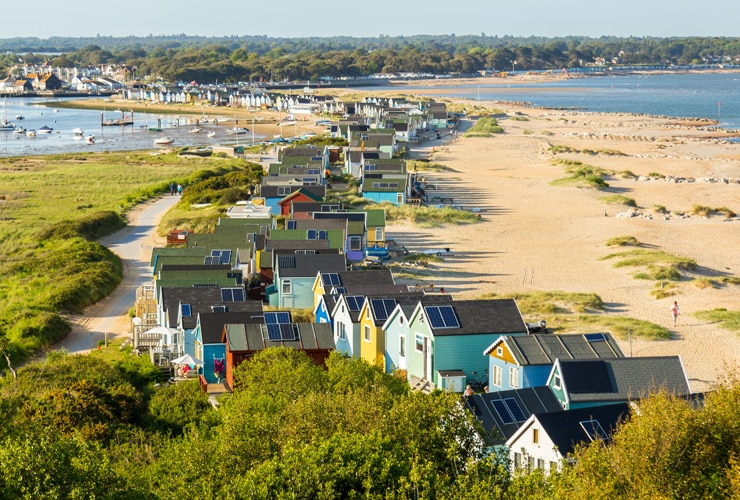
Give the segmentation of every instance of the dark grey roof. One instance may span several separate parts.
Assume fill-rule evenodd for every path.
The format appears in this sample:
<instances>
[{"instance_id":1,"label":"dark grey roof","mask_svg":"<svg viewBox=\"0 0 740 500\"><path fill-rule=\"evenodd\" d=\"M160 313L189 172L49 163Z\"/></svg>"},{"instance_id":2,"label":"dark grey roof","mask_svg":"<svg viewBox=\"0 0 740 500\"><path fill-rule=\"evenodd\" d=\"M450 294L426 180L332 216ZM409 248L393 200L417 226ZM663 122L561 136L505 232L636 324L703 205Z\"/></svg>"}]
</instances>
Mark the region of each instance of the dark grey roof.
<instances>
[{"instance_id":1,"label":"dark grey roof","mask_svg":"<svg viewBox=\"0 0 740 500\"><path fill-rule=\"evenodd\" d=\"M558 411L563 411L560 403L548 386L544 386L494 392L481 394L475 394L466 398L467 405L477 419L482 423L483 427L490 435L495 444L503 444L521 427L531 414ZM513 398L522 413L522 418L512 421L504 421L491 402L498 401L500 405L504 400Z\"/></svg>"},{"instance_id":2,"label":"dark grey roof","mask_svg":"<svg viewBox=\"0 0 740 500\"><path fill-rule=\"evenodd\" d=\"M309 186L297 185L268 185L262 184L260 190L260 195L267 198L278 198L282 199L287 195L283 194L279 194L279 188L284 187L289 187L291 193L301 189L305 192L309 193L319 198L323 198L326 194L326 186L324 185Z\"/></svg>"},{"instance_id":3,"label":"dark grey roof","mask_svg":"<svg viewBox=\"0 0 740 500\"><path fill-rule=\"evenodd\" d=\"M321 230L346 230L347 226L347 219L295 219L295 229L300 230L314 229Z\"/></svg>"},{"instance_id":4,"label":"dark grey roof","mask_svg":"<svg viewBox=\"0 0 740 500\"><path fill-rule=\"evenodd\" d=\"M242 306L247 306L239 312L232 311L236 304L232 304L228 312L204 312L199 314L201 333L203 344L208 344L221 343L223 329L226 324L239 323L247 324L264 323L262 303L257 301L251 301L251 302L240 304Z\"/></svg>"},{"instance_id":5,"label":"dark grey roof","mask_svg":"<svg viewBox=\"0 0 740 500\"><path fill-rule=\"evenodd\" d=\"M597 334L564 334L560 335L546 334L534 334L523 336L503 336L484 351L485 356L504 341L519 366L544 365L550 365L557 359L594 359L624 357L624 355L616 342L609 333L601 333Z\"/></svg>"},{"instance_id":6,"label":"dark grey roof","mask_svg":"<svg viewBox=\"0 0 740 500\"><path fill-rule=\"evenodd\" d=\"M221 293L221 288L236 288L223 286L215 287L189 287L161 288L160 307L166 312L170 326L176 324L179 310L180 303L190 304L191 316L183 319L183 327L188 330L195 327L199 313L210 313L213 306L225 306L230 310L244 310L248 308L258 307L261 311L261 302L257 301L243 302L224 302Z\"/></svg>"},{"instance_id":7,"label":"dark grey roof","mask_svg":"<svg viewBox=\"0 0 740 500\"><path fill-rule=\"evenodd\" d=\"M282 278L297 277L315 277L319 271L324 272L342 272L346 270L346 256L342 254L326 254L306 255L296 254L294 255L278 255L276 261L275 273Z\"/></svg>"},{"instance_id":8,"label":"dark grey roof","mask_svg":"<svg viewBox=\"0 0 740 500\"><path fill-rule=\"evenodd\" d=\"M562 456L566 456L574 451L575 446L581 444L587 444L592 440L591 436L599 435L603 429L607 436L602 436L606 441L610 440L618 425L630 417L630 408L628 403L617 403L591 407L538 414L535 415L542 428L550 438ZM596 420L600 428L590 422Z\"/></svg>"},{"instance_id":9,"label":"dark grey roof","mask_svg":"<svg viewBox=\"0 0 740 500\"><path fill-rule=\"evenodd\" d=\"M340 272L339 277L341 282L341 286L348 287L355 285L393 285L395 282L392 272L388 269L381 269L377 270L360 270Z\"/></svg>"},{"instance_id":10,"label":"dark grey roof","mask_svg":"<svg viewBox=\"0 0 740 500\"><path fill-rule=\"evenodd\" d=\"M324 250L329 248L329 240L317 240L266 240L265 250L292 250L290 251L299 250L313 249L320 250Z\"/></svg>"},{"instance_id":11,"label":"dark grey roof","mask_svg":"<svg viewBox=\"0 0 740 500\"><path fill-rule=\"evenodd\" d=\"M431 328L435 336L490 334L508 334L527 333L527 328L514 299L488 299L486 300L456 300L451 303L459 323L459 328Z\"/></svg>"},{"instance_id":12,"label":"dark grey roof","mask_svg":"<svg viewBox=\"0 0 740 500\"><path fill-rule=\"evenodd\" d=\"M559 367L562 383L571 403L582 402L593 402L624 401L643 398L653 392L664 390L678 396L691 394L690 387L679 356L662 356L660 357L640 357L605 359L593 361L575 360L557 360L555 365Z\"/></svg>"}]
</instances>

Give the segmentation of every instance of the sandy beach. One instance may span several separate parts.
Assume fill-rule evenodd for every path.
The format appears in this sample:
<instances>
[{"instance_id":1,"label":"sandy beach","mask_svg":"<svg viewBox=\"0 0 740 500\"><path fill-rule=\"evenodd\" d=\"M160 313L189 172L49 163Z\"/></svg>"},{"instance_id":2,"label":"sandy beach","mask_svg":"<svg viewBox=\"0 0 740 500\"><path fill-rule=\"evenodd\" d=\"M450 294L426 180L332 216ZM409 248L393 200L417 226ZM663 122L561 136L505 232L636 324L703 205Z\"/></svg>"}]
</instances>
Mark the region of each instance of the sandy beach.
<instances>
[{"instance_id":1,"label":"sandy beach","mask_svg":"<svg viewBox=\"0 0 740 500\"><path fill-rule=\"evenodd\" d=\"M426 194L454 198L454 204L481 212L481 223L429 229L396 222L387 231L410 249L449 247L454 254L435 264L434 284L459 298L474 298L488 292L499 293L550 291L597 293L607 305L607 313L649 321L671 329L670 341L619 340L624 353L636 356L681 355L694 392L709 389L729 367L737 367L740 360L740 341L736 334L691 316L693 312L722 308L737 310L740 305L740 288L736 285L699 289L688 277L735 275L740 271L740 218L727 219L722 215L699 216L688 214L693 206L726 207L740 213L740 144L728 143L725 132L707 129L707 123L642 116L547 110L503 103L485 103L493 109L504 109L508 115L498 120L506 132L489 138L465 138L462 131L430 152L430 160L448 167L454 171L425 175L435 188ZM649 295L656 281L635 279L632 275L641 269L614 267L614 260L602 260L605 256L625 249L606 246L610 238L632 236L648 247L695 260L699 268L677 284L674 296L658 299ZM610 187L604 190L549 184L566 176L564 165L555 163L555 159L577 161L615 173L605 179ZM609 204L600 198L614 193L634 199L637 207ZM675 299L682 309L675 329L669 308ZM572 152L553 154L551 146L569 147ZM667 213L653 211L656 205L663 205ZM623 178L621 172L631 171L636 177Z\"/></svg>"}]
</instances>

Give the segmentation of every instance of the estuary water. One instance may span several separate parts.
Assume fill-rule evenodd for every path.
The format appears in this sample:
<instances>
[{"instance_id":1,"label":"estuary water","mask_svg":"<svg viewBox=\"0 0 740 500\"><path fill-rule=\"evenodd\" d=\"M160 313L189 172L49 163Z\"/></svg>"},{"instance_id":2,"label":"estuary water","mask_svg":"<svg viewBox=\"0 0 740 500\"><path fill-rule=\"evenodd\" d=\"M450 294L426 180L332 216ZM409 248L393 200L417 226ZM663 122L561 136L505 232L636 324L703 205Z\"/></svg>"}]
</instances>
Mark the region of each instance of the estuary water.
<instances>
[{"instance_id":1,"label":"estuary water","mask_svg":"<svg viewBox=\"0 0 740 500\"><path fill-rule=\"evenodd\" d=\"M677 117L708 118L719 121L720 128L740 129L740 73L726 71L713 73L670 73L616 74L604 76L564 79L541 83L484 84L446 85L440 83L432 87L405 85L398 90L412 92L423 88L434 97L448 97L487 101L525 102L537 107L574 109L597 112L631 113Z\"/></svg>"},{"instance_id":2,"label":"estuary water","mask_svg":"<svg viewBox=\"0 0 740 500\"><path fill-rule=\"evenodd\" d=\"M54 107L54 102L60 102L64 99L48 99L35 97L0 99L0 118L25 128L37 130L45 126L54 129L50 134L38 134L34 137L7 131L0 132L0 157L30 156L65 153L100 151L155 150L154 140L163 136L172 137L174 141L169 147L196 146L212 146L218 144L236 144L235 136L226 134L226 129L234 126L234 120L226 121L223 116L221 127L211 123L199 124L200 133L190 133L198 116L188 115L181 116L140 113L133 113L134 126L101 126L101 119L122 119L122 111L112 104L110 109L103 111ZM83 129L84 135L95 135L95 144L87 144L82 136L77 136L72 132L77 128ZM241 144L251 143L251 133L238 138ZM255 134L255 141L265 140L260 134ZM124 109L126 118L131 117L130 110ZM161 132L150 131L150 128L161 128ZM215 132L215 137L209 137L207 132ZM52 101L49 106L39 103Z\"/></svg>"}]
</instances>

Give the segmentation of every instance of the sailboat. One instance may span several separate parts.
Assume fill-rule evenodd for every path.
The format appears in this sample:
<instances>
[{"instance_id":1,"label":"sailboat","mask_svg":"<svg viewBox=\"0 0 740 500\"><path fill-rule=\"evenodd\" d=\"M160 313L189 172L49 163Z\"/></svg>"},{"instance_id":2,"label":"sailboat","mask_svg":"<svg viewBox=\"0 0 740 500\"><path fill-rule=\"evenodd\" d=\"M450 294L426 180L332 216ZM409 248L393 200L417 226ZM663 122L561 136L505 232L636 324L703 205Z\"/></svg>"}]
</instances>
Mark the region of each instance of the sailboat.
<instances>
[{"instance_id":1,"label":"sailboat","mask_svg":"<svg viewBox=\"0 0 740 500\"><path fill-rule=\"evenodd\" d=\"M2 119L0 119L0 131L11 132L15 129L15 125L11 123L7 120L7 97L5 97L3 104L3 109L4 111Z\"/></svg>"}]
</instances>

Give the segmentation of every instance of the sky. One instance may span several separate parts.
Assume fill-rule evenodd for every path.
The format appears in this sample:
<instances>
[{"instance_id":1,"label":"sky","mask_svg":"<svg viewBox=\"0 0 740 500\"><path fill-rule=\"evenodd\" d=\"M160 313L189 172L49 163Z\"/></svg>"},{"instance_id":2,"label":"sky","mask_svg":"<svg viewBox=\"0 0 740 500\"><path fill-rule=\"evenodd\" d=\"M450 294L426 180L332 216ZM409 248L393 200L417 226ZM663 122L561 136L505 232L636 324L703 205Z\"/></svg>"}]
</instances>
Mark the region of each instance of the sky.
<instances>
[{"instance_id":1,"label":"sky","mask_svg":"<svg viewBox=\"0 0 740 500\"><path fill-rule=\"evenodd\" d=\"M84 8L74 3L51 0L36 0L32 3L4 0L0 6L0 38L66 36L70 37L171 35L178 34L207 36L258 35L295 38L304 37L350 36L359 37L430 35L542 36L546 37L577 36L658 37L707 36L740 37L740 2L733 0L562 0L421 0L372 0L367 2L327 0L315 1L281 0L275 4L248 0L181 0L175 1L130 0L85 4Z\"/></svg>"}]
</instances>

